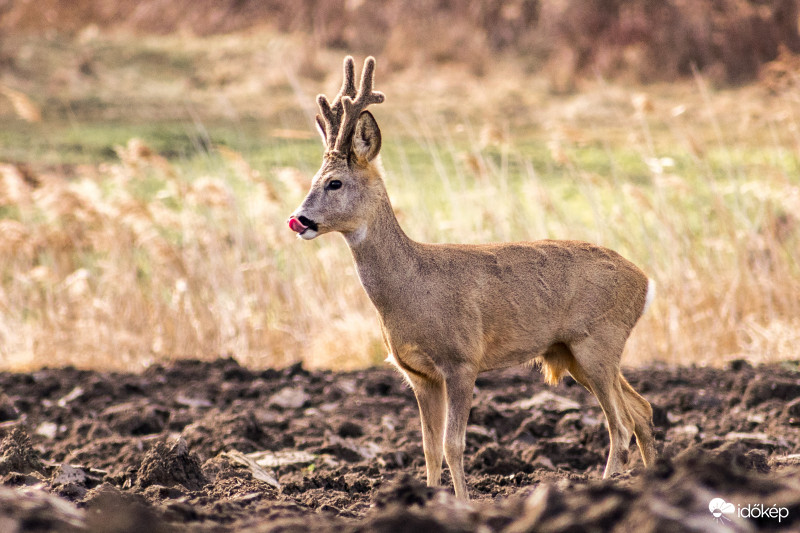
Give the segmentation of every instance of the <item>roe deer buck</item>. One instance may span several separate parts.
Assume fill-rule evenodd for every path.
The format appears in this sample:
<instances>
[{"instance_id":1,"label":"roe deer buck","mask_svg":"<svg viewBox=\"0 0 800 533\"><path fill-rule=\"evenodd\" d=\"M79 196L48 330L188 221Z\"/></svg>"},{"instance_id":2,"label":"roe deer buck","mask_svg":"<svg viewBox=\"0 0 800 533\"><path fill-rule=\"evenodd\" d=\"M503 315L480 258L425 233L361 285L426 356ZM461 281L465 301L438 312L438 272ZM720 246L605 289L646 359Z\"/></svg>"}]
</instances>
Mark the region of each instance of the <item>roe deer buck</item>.
<instances>
[{"instance_id":1,"label":"roe deer buck","mask_svg":"<svg viewBox=\"0 0 800 533\"><path fill-rule=\"evenodd\" d=\"M403 373L414 390L420 411L428 486L439 485L443 453L451 472L457 498L469 499L463 465L466 429L476 377L480 372L538 360L547 382L555 385L566 371L597 397L607 420L611 448L603 477L619 471L625 465L632 433L636 438L645 466L655 461L655 448L651 432L652 406L620 374L620 357L629 334L654 295L654 285L635 265L609 249L583 242L550 240L505 244L470 245L417 243L405 235L395 216L383 180L378 154L381 147L381 132L367 105L384 102L384 94L373 91L374 57L366 58L358 92L355 86L353 58L344 59L344 85L331 104L323 94L316 97L321 113L315 117L326 149L323 162L304 201L288 220L290 228L305 240L336 230L343 234L351 250L361 282L379 314L390 361Z\"/></svg>"}]
</instances>

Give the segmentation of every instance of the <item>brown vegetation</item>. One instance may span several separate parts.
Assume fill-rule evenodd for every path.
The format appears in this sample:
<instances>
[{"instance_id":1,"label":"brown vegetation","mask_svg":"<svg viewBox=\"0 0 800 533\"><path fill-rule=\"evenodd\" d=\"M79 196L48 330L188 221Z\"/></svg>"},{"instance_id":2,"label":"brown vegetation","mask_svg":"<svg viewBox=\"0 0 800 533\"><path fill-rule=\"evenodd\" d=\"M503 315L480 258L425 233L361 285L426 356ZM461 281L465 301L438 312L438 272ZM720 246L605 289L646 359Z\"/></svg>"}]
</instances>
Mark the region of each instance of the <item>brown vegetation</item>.
<instances>
[{"instance_id":1,"label":"brown vegetation","mask_svg":"<svg viewBox=\"0 0 800 533\"><path fill-rule=\"evenodd\" d=\"M433 1L293 0L156 0L105 2L98 0L43 0L36 2L16 2L0 0L0 30L7 32L78 32L92 23L104 29L163 34L178 32L205 35L238 31L265 26L277 31L302 34L312 48L337 48L360 54L374 54L390 59L393 68L420 61L452 61L465 63L479 73L492 55L502 52L523 59L531 70L545 68L558 79L557 88L571 89L574 75L629 76L639 81L672 80L698 70L708 72L719 81L739 83L756 77L760 65L777 57L780 45L795 53L800 52L798 0L703 0L698 2L647 0L570 0L556 3L539 0L515 0L507 2Z\"/></svg>"}]
</instances>

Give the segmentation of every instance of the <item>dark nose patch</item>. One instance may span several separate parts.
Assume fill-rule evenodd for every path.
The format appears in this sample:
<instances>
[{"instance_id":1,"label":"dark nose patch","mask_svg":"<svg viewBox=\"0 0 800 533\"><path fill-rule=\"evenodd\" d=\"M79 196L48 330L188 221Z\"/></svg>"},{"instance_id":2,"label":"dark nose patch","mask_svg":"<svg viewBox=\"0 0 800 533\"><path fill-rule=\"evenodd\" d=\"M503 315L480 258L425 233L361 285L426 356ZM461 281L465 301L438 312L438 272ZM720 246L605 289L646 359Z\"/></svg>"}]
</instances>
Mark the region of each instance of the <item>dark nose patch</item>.
<instances>
[{"instance_id":1,"label":"dark nose patch","mask_svg":"<svg viewBox=\"0 0 800 533\"><path fill-rule=\"evenodd\" d=\"M298 219L298 221L305 226L314 231L318 231L318 227L316 223L313 221L309 219L304 216L300 216L296 218Z\"/></svg>"}]
</instances>

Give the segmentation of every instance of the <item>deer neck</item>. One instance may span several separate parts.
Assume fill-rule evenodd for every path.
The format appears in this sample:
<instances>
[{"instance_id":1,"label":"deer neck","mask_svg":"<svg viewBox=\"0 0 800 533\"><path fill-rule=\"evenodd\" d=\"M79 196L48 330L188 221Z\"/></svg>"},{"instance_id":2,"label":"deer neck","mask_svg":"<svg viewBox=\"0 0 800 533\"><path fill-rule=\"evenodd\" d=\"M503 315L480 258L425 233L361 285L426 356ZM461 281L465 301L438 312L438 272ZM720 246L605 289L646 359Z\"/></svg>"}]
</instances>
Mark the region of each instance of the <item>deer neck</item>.
<instances>
[{"instance_id":1,"label":"deer neck","mask_svg":"<svg viewBox=\"0 0 800 533\"><path fill-rule=\"evenodd\" d=\"M353 256L361 282L370 298L380 311L394 299L413 282L417 251L417 244L406 235L400 226L387 195L383 190L379 203L371 219L362 227L345 235Z\"/></svg>"}]
</instances>

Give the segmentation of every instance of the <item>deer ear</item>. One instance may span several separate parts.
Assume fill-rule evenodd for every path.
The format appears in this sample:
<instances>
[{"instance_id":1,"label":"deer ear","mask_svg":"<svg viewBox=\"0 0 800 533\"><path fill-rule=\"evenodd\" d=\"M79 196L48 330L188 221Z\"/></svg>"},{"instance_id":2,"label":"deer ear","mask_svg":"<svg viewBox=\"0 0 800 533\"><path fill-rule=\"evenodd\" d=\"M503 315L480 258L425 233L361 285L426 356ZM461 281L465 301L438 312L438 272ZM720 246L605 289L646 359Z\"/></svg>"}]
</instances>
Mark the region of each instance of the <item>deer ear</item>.
<instances>
[{"instance_id":1,"label":"deer ear","mask_svg":"<svg viewBox=\"0 0 800 533\"><path fill-rule=\"evenodd\" d=\"M373 160L379 153L381 146L381 133L376 121L372 114L368 111L363 111L360 115L355 127L352 142L352 149L356 156L360 159L367 162Z\"/></svg>"},{"instance_id":2,"label":"deer ear","mask_svg":"<svg viewBox=\"0 0 800 533\"><path fill-rule=\"evenodd\" d=\"M326 132L325 125L323 118L320 114L317 114L315 118L316 127L322 139L323 145L327 148L327 136Z\"/></svg>"}]
</instances>

